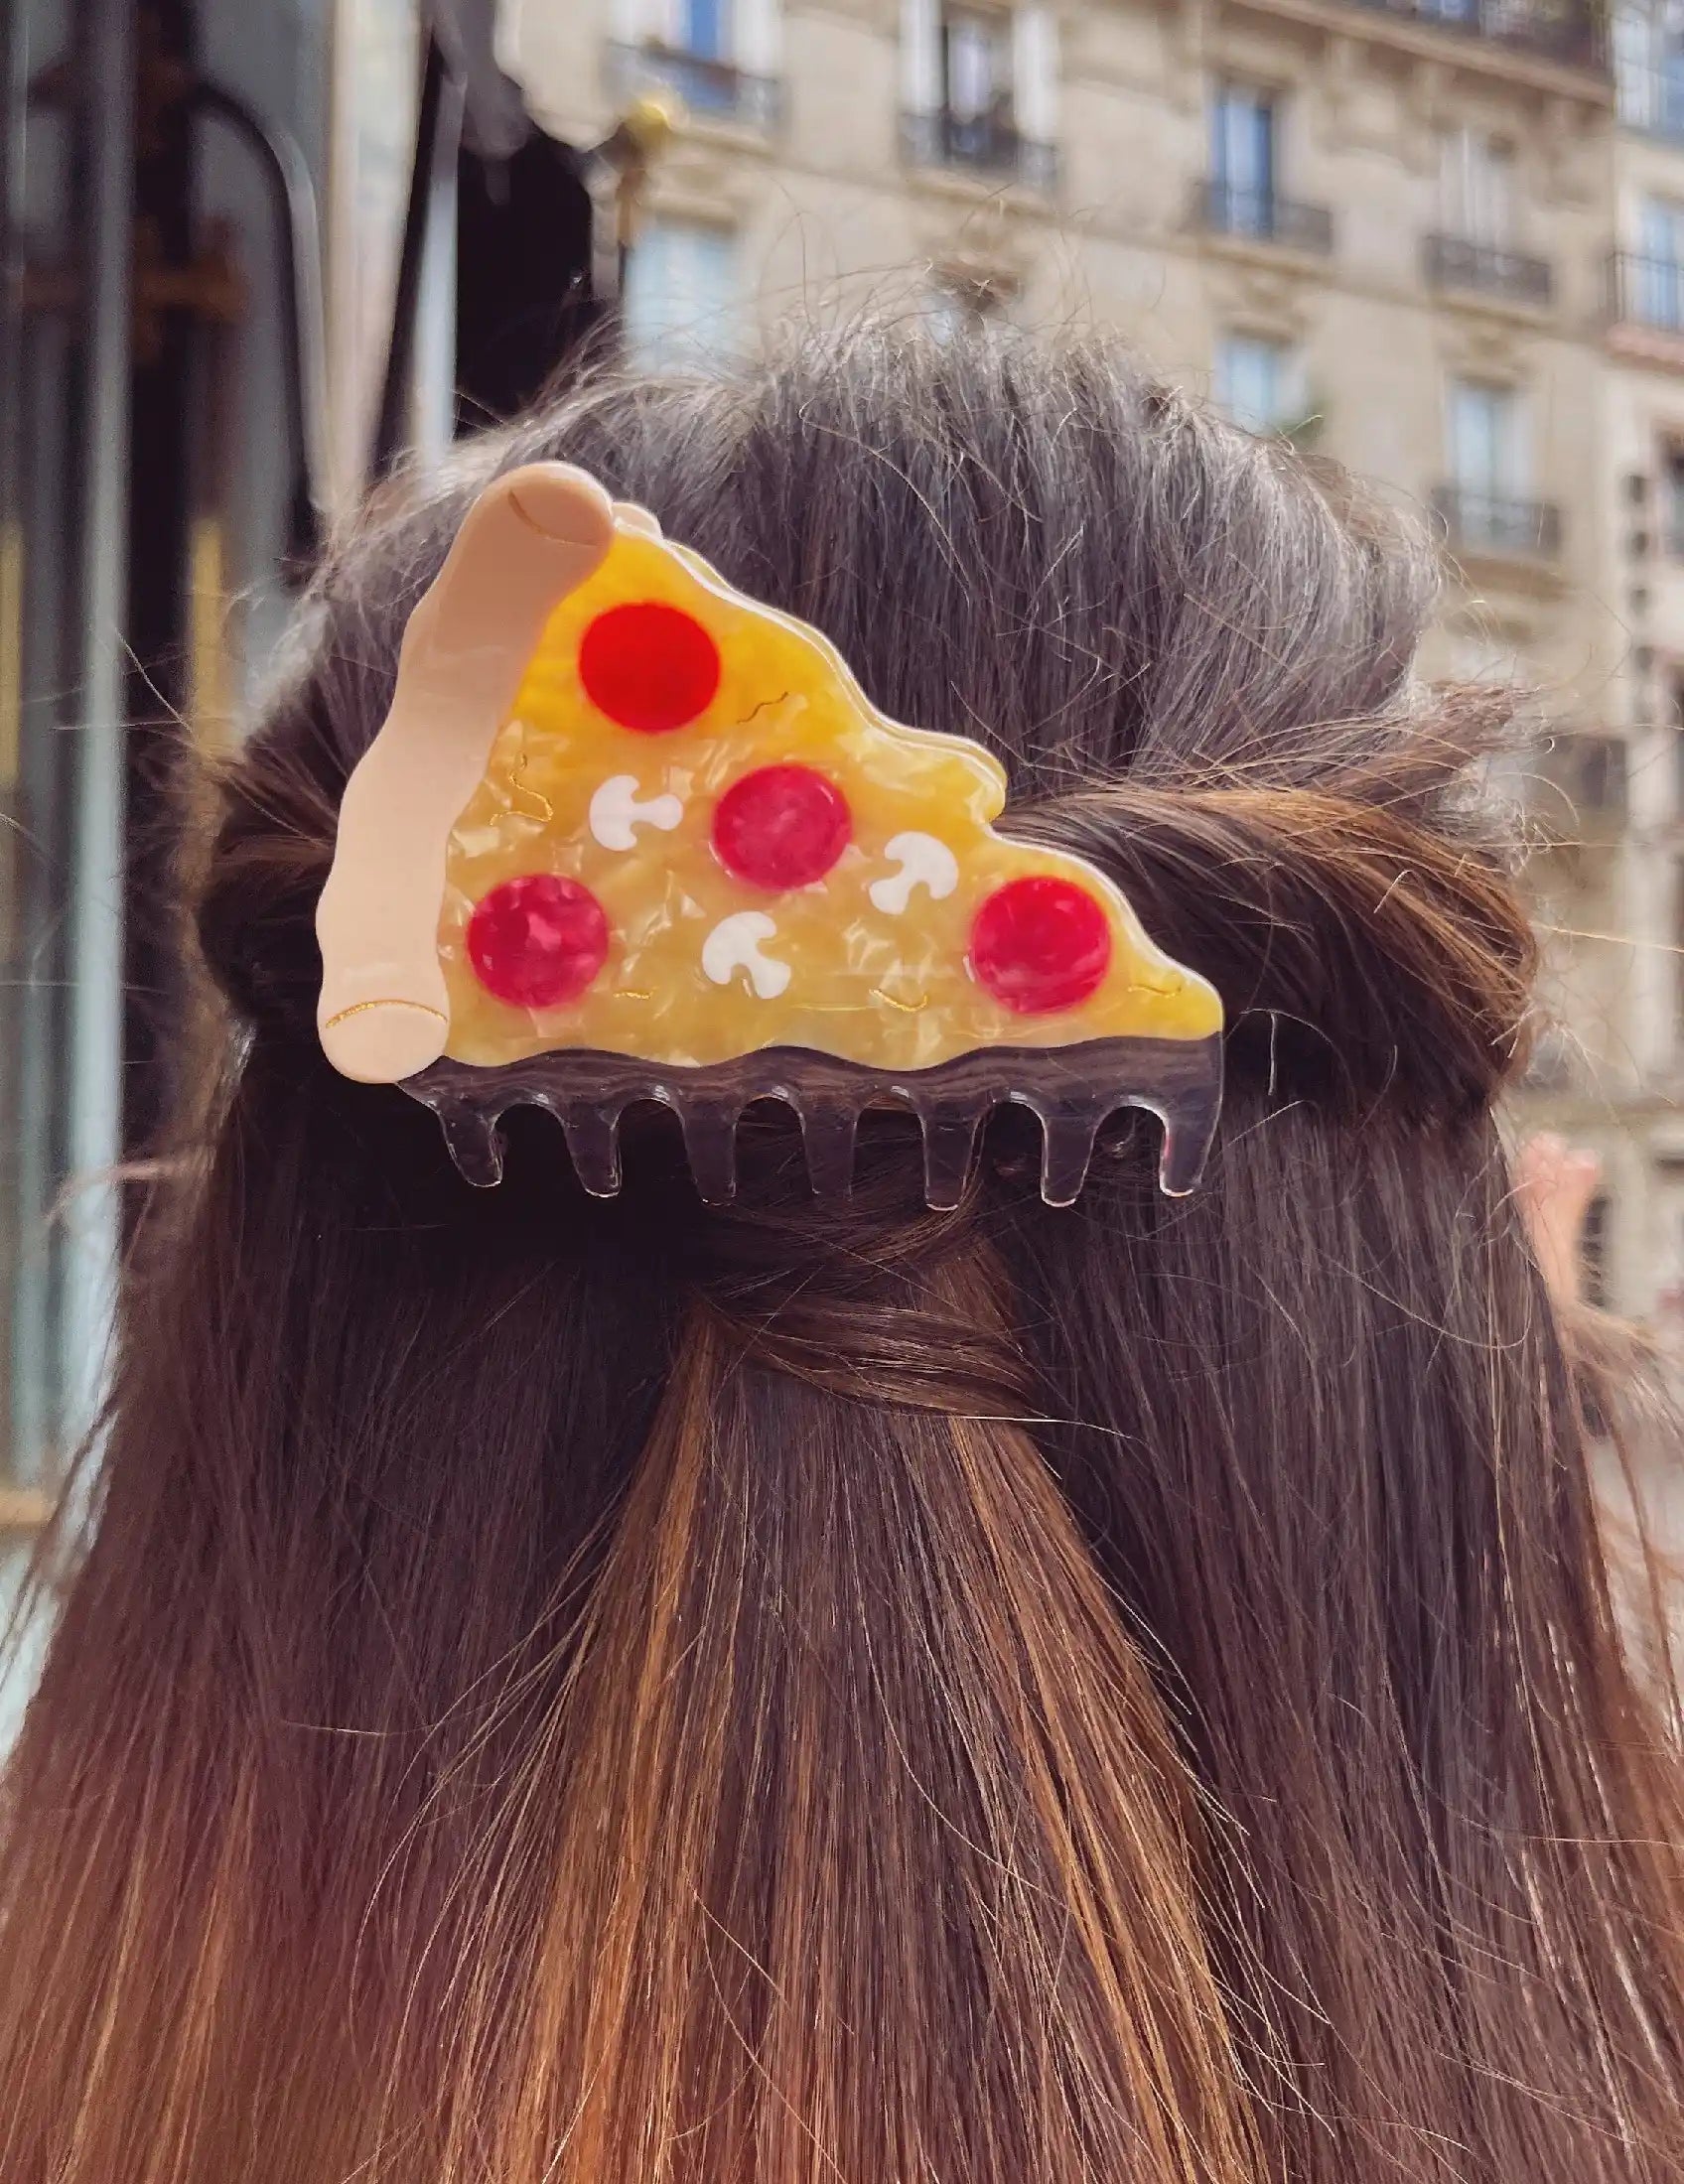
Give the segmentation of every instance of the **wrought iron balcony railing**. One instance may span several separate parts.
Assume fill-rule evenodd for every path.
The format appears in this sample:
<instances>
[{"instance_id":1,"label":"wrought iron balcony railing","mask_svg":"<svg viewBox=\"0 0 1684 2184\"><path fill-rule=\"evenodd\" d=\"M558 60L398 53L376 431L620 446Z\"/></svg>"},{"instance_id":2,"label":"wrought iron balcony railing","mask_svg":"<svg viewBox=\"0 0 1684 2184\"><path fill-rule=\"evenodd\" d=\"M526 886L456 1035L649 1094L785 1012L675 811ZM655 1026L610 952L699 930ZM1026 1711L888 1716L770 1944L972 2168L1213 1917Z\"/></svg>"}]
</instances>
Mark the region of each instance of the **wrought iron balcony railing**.
<instances>
[{"instance_id":1,"label":"wrought iron balcony railing","mask_svg":"<svg viewBox=\"0 0 1684 2184\"><path fill-rule=\"evenodd\" d=\"M1333 250L1333 216L1329 207L1298 203L1272 193L1237 188L1212 178L1198 182L1194 188L1193 214L1195 221L1209 231L1238 238L1263 242L1311 255L1328 256Z\"/></svg>"},{"instance_id":2,"label":"wrought iron balcony railing","mask_svg":"<svg viewBox=\"0 0 1684 2184\"><path fill-rule=\"evenodd\" d=\"M1509 45L1571 67L1605 69L1607 46L1603 25L1606 19L1596 0L1357 0L1357 4L1385 13Z\"/></svg>"},{"instance_id":3,"label":"wrought iron balcony railing","mask_svg":"<svg viewBox=\"0 0 1684 2184\"><path fill-rule=\"evenodd\" d=\"M905 112L902 116L902 153L909 165L965 169L1015 182L1046 194L1056 184L1058 165L1056 147L1022 135L1009 120L994 112L963 116L946 107L929 112Z\"/></svg>"},{"instance_id":4,"label":"wrought iron balcony railing","mask_svg":"<svg viewBox=\"0 0 1684 2184\"><path fill-rule=\"evenodd\" d=\"M1547 262L1513 250L1452 234L1434 233L1427 235L1424 250L1426 274L1431 285L1446 289L1475 291L1538 307L1549 305L1553 286L1552 269Z\"/></svg>"},{"instance_id":5,"label":"wrought iron balcony railing","mask_svg":"<svg viewBox=\"0 0 1684 2184\"><path fill-rule=\"evenodd\" d=\"M1655 257L1619 252L1612 260L1611 307L1615 321L1668 333L1684 334L1684 257Z\"/></svg>"},{"instance_id":6,"label":"wrought iron balcony railing","mask_svg":"<svg viewBox=\"0 0 1684 2184\"><path fill-rule=\"evenodd\" d=\"M1436 489L1432 504L1446 528L1451 545L1466 550L1548 560L1560 553L1563 529L1561 511L1556 504L1496 494L1456 483L1446 483Z\"/></svg>"},{"instance_id":7,"label":"wrought iron balcony railing","mask_svg":"<svg viewBox=\"0 0 1684 2184\"><path fill-rule=\"evenodd\" d=\"M656 88L674 91L691 117L704 120L726 120L769 133L780 120L783 88L778 79L751 73L725 61L688 52L654 41L637 44L614 42L608 45L606 74L610 90L624 97Z\"/></svg>"}]
</instances>

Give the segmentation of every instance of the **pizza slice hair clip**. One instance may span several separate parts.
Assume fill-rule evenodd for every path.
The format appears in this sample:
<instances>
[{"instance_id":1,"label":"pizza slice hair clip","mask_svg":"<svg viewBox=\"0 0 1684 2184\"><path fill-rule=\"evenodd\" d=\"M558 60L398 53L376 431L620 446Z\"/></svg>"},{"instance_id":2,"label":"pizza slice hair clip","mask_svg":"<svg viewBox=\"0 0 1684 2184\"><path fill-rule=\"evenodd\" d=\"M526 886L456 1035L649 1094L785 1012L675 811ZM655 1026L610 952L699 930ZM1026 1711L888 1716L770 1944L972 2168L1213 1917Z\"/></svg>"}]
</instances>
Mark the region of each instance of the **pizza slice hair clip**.
<instances>
[{"instance_id":1,"label":"pizza slice hair clip","mask_svg":"<svg viewBox=\"0 0 1684 2184\"><path fill-rule=\"evenodd\" d=\"M752 1101L778 1097L798 1114L815 1191L847 1190L861 1113L898 1105L920 1118L928 1203L957 1204L987 1112L1004 1101L1031 1108L1043 1123L1043 1196L1065 1205L1082 1189L1099 1125L1120 1107L1150 1109L1165 1125L1160 1183L1175 1194L1195 1185L1215 1128L1221 1089L1221 1005L1211 986L1153 945L1119 888L1083 858L1000 836L1006 776L977 744L888 721L819 632L748 598L578 469L546 463L507 473L480 495L406 628L390 712L345 790L333 866L316 914L324 970L318 1021L324 1052L348 1078L397 1084L438 1114L458 1168L476 1184L501 1180L500 1116L523 1103L558 1116L583 1187L605 1197L619 1190L621 1115L639 1100L675 1110L699 1191L714 1203L733 1195L737 1119Z\"/></svg>"}]
</instances>

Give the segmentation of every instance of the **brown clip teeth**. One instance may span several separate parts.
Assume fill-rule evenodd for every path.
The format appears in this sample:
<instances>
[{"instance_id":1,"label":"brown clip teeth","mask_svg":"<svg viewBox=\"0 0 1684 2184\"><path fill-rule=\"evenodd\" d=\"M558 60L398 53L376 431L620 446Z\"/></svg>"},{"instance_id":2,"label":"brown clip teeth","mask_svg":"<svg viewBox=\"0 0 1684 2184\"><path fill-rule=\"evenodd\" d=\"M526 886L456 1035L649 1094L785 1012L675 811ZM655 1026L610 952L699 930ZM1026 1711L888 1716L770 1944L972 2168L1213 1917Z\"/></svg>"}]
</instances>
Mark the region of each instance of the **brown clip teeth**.
<instances>
[{"instance_id":1,"label":"brown clip teeth","mask_svg":"<svg viewBox=\"0 0 1684 2184\"><path fill-rule=\"evenodd\" d=\"M655 1070L621 1055L579 1052L550 1055L491 1072L443 1060L403 1087L439 1117L453 1161L467 1182L489 1188L503 1179L502 1117L513 1106L538 1106L559 1120L581 1186L594 1197L613 1198L621 1189L620 1122L628 1107L653 1102L676 1113L697 1191L706 1204L730 1204L737 1190L736 1130L746 1107L769 1098L789 1106L800 1123L809 1178L816 1195L837 1198L850 1190L859 1118L870 1109L899 1108L917 1116L923 1139L925 1199L933 1210L958 1206L973 1165L979 1134L991 1110L1011 1102L1034 1111L1043 1126L1042 1195L1050 1206L1069 1206L1084 1186L1100 1125L1123 1106L1149 1110L1165 1125L1159 1183L1171 1195L1194 1189L1208 1154L1221 1104L1221 1041L1115 1039L1051 1050L1020 1048L968 1055L926 1071L895 1076L810 1050L771 1049L704 1068Z\"/></svg>"},{"instance_id":2,"label":"brown clip teeth","mask_svg":"<svg viewBox=\"0 0 1684 2184\"><path fill-rule=\"evenodd\" d=\"M559 1117L584 1188L608 1196L620 1187L620 1117L632 1103L655 1101L676 1112L701 1195L724 1203L736 1187L736 1123L755 1100L780 1099L799 1116L815 1190L848 1188L860 1114L885 1105L917 1115L931 1205L957 1204L989 1110L1017 1102L1042 1118L1044 1194L1064 1205L1083 1187L1098 1127L1118 1107L1145 1107L1164 1120L1163 1187L1192 1189L1211 1140L1221 1088L1221 1003L1207 982L1157 947L1112 880L1079 856L1000 835L1005 771L975 743L897 724L876 710L822 634L743 595L577 470L540 464L499 478L477 500L405 634L390 714L348 783L317 923L324 968L318 1023L325 1052L347 1077L404 1086L439 1115L461 1172L485 1184L500 1175L499 1116L528 1103Z\"/></svg>"}]
</instances>

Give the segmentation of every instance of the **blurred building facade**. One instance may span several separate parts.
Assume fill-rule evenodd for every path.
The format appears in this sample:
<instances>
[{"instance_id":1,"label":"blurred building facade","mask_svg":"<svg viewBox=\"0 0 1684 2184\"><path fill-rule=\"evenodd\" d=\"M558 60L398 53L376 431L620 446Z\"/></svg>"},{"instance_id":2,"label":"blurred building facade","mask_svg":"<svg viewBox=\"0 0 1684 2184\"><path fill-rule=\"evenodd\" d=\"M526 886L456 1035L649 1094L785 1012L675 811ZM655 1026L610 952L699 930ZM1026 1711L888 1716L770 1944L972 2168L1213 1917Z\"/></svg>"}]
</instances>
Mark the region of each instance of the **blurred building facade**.
<instances>
[{"instance_id":1,"label":"blurred building facade","mask_svg":"<svg viewBox=\"0 0 1684 2184\"><path fill-rule=\"evenodd\" d=\"M1629 635L1617 717L1627 745L1629 793L1623 853L1623 917L1667 942L1634 966L1633 1038L1646 1036L1638 1126L1652 1155L1656 1205L1668 1219L1684 1160L1684 1123L1675 1104L1684 1094L1684 1061L1676 1032L1684 982L1684 894L1679 866L1684 800L1684 11L1672 0L1627 7L1613 28L1616 118L1611 177L1612 251L1608 291L1602 486L1610 607ZM1680 1289L1678 1268L1669 1264L1654 1269L1663 1307L1677 1316Z\"/></svg>"},{"instance_id":2,"label":"blurred building facade","mask_svg":"<svg viewBox=\"0 0 1684 2184\"><path fill-rule=\"evenodd\" d=\"M866 303L949 323L987 316L1119 327L1157 363L1254 430L1283 432L1353 467L1435 526L1445 545L1446 595L1420 663L1426 676L1515 681L1526 688L1535 741L1512 770L1537 845L1530 864L1552 1018L1516 1122L1559 1127L1603 1152L1608 1185L1591 1221L1595 1281L1611 1303L1639 1313L1676 1312L1684 1267L1684 1139L1679 955L1684 793L1684 38L1667 0L1644 0L1606 37L1604 10L1560 0L601 0L560 11L530 1L505 23L505 48L534 108L566 131L588 131L636 88L676 94L686 118L654 177L625 299L629 341L651 362L734 347L790 311L823 318Z\"/></svg>"}]
</instances>

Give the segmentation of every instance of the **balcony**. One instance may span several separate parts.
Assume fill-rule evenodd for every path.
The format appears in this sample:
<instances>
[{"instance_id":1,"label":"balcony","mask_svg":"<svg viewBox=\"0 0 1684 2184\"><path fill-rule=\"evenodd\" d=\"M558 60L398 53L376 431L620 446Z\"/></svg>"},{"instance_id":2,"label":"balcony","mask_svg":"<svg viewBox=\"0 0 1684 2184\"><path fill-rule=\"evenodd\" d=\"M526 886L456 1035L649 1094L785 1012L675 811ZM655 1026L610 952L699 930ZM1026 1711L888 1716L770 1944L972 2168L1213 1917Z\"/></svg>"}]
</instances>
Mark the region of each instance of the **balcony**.
<instances>
[{"instance_id":1,"label":"balcony","mask_svg":"<svg viewBox=\"0 0 1684 2184\"><path fill-rule=\"evenodd\" d=\"M1612 311L1615 322L1674 335L1684 335L1684 259L1652 257L1619 252L1612 259Z\"/></svg>"},{"instance_id":2,"label":"balcony","mask_svg":"<svg viewBox=\"0 0 1684 2184\"><path fill-rule=\"evenodd\" d=\"M1007 116L994 112L962 116L944 107L931 112L904 112L901 117L902 155L907 164L917 167L965 170L1048 194L1055 187L1058 168L1056 147L1021 135Z\"/></svg>"},{"instance_id":3,"label":"balcony","mask_svg":"<svg viewBox=\"0 0 1684 2184\"><path fill-rule=\"evenodd\" d=\"M1376 12L1497 43L1570 67L1602 70L1607 64L1602 11L1587 0L1356 0L1356 4Z\"/></svg>"},{"instance_id":4,"label":"balcony","mask_svg":"<svg viewBox=\"0 0 1684 2184\"><path fill-rule=\"evenodd\" d=\"M1209 232L1314 256L1330 256L1333 248L1333 216L1329 207L1297 203L1270 193L1239 189L1214 179L1195 184L1193 211L1193 222Z\"/></svg>"},{"instance_id":5,"label":"balcony","mask_svg":"<svg viewBox=\"0 0 1684 2184\"><path fill-rule=\"evenodd\" d=\"M777 79L750 73L725 61L696 54L652 40L641 44L612 43L607 47L605 74L609 90L623 98L664 89L676 95L691 120L730 123L766 134L775 129L781 115L782 85Z\"/></svg>"},{"instance_id":6,"label":"balcony","mask_svg":"<svg viewBox=\"0 0 1684 2184\"><path fill-rule=\"evenodd\" d=\"M1547 262L1512 250L1455 235L1436 233L1427 235L1424 248L1425 273L1429 284L1438 289L1475 293L1540 309L1547 308L1552 298L1552 269Z\"/></svg>"},{"instance_id":7,"label":"balcony","mask_svg":"<svg viewBox=\"0 0 1684 2184\"><path fill-rule=\"evenodd\" d=\"M1524 769L1529 813L1548 841L1561 846L1608 846L1619 841L1627 821L1627 749L1620 737L1564 732L1545 739L1527 756Z\"/></svg>"},{"instance_id":8,"label":"balcony","mask_svg":"<svg viewBox=\"0 0 1684 2184\"><path fill-rule=\"evenodd\" d=\"M1446 528L1450 544L1462 552L1545 560L1558 556L1562 542L1561 510L1554 504L1494 494L1448 483L1434 490L1433 507Z\"/></svg>"}]
</instances>

